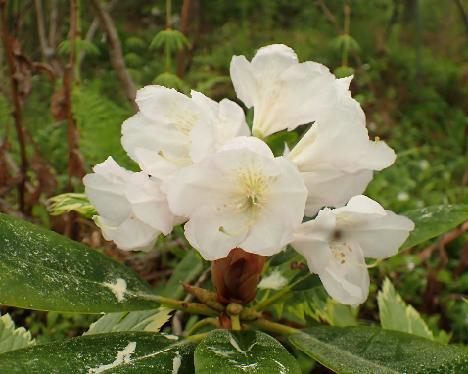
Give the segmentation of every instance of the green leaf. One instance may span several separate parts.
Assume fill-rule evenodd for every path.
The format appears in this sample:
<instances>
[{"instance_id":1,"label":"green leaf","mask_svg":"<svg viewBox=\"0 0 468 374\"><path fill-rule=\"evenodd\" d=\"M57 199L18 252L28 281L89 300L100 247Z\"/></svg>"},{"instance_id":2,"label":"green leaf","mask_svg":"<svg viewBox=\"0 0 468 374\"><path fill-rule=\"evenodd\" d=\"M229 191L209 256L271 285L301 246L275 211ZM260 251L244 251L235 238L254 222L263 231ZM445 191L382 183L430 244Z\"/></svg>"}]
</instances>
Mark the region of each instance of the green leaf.
<instances>
[{"instance_id":1,"label":"green leaf","mask_svg":"<svg viewBox=\"0 0 468 374\"><path fill-rule=\"evenodd\" d=\"M440 205L414 210L408 211L401 213L411 219L415 224L415 229L411 232L409 237L399 250L407 249L424 242L432 238L437 237L468 220L468 205Z\"/></svg>"},{"instance_id":2,"label":"green leaf","mask_svg":"<svg viewBox=\"0 0 468 374\"><path fill-rule=\"evenodd\" d=\"M359 51L360 49L359 45L355 39L349 35L347 34L342 34L333 39L332 42L332 47L338 51L347 50L355 51Z\"/></svg>"},{"instance_id":3,"label":"green leaf","mask_svg":"<svg viewBox=\"0 0 468 374\"><path fill-rule=\"evenodd\" d=\"M152 289L130 269L115 261L79 243L24 221L0 213L0 303L29 309L69 312L95 313L153 309L158 305L153 301L145 300L145 295L152 294Z\"/></svg>"},{"instance_id":4,"label":"green leaf","mask_svg":"<svg viewBox=\"0 0 468 374\"><path fill-rule=\"evenodd\" d=\"M90 41L78 38L74 40L75 47L77 51L81 51L82 50L86 52L87 54L92 55L99 55L100 52L96 45L94 44ZM71 47L72 43L68 40L65 40L60 43L58 47L58 51L60 55L66 55L70 54Z\"/></svg>"},{"instance_id":5,"label":"green leaf","mask_svg":"<svg viewBox=\"0 0 468 374\"><path fill-rule=\"evenodd\" d=\"M80 137L80 150L89 166L93 166L104 161L110 155L122 166L136 171L135 164L128 156L122 147L120 142L121 134L121 126L123 121L133 114L128 105L116 102L107 96L105 90L99 87L99 83L95 81L92 85L81 85L73 89L73 114L76 119ZM96 139L99 139L99 146L96 145Z\"/></svg>"},{"instance_id":6,"label":"green leaf","mask_svg":"<svg viewBox=\"0 0 468 374\"><path fill-rule=\"evenodd\" d=\"M226 330L214 330L199 344L195 351L195 369L197 374L204 374L221 373L225 374L248 373L266 374L277 373L301 373L299 365L295 358L275 339L264 333L257 331L250 331L234 332Z\"/></svg>"},{"instance_id":7,"label":"green leaf","mask_svg":"<svg viewBox=\"0 0 468 374\"><path fill-rule=\"evenodd\" d=\"M407 305L396 291L390 280L386 278L383 285L382 291L379 291L377 299L378 299L379 311L381 326L385 329L404 332L420 336L429 339L434 340L433 334L420 315L411 305Z\"/></svg>"},{"instance_id":8,"label":"green leaf","mask_svg":"<svg viewBox=\"0 0 468 374\"><path fill-rule=\"evenodd\" d=\"M179 51L185 48L190 47L190 43L186 36L181 32L177 30L168 28L161 31L157 33L149 45L151 50L162 48L167 48L170 53Z\"/></svg>"},{"instance_id":9,"label":"green leaf","mask_svg":"<svg viewBox=\"0 0 468 374\"><path fill-rule=\"evenodd\" d=\"M230 84L231 81L229 76L214 76L202 81L198 82L196 87L196 91L198 91L208 95L208 94L212 93L209 91L215 86L219 84Z\"/></svg>"},{"instance_id":10,"label":"green leaf","mask_svg":"<svg viewBox=\"0 0 468 374\"><path fill-rule=\"evenodd\" d=\"M116 313L110 313L103 316L91 325L89 329L84 335L92 335L112 332L131 331L138 331L159 332L162 326L170 319L173 309L162 307L156 310L139 311Z\"/></svg>"},{"instance_id":11,"label":"green leaf","mask_svg":"<svg viewBox=\"0 0 468 374\"><path fill-rule=\"evenodd\" d=\"M51 215L60 215L71 211L75 211L80 214L87 218L91 218L98 213L97 212L94 206L92 206L87 197L84 193L65 193L53 197L49 199L48 203L48 209Z\"/></svg>"},{"instance_id":12,"label":"green leaf","mask_svg":"<svg viewBox=\"0 0 468 374\"><path fill-rule=\"evenodd\" d=\"M187 84L181 79L176 75L169 72L164 72L160 74L154 79L153 83L167 87L176 89L181 92L188 93L190 90Z\"/></svg>"},{"instance_id":13,"label":"green leaf","mask_svg":"<svg viewBox=\"0 0 468 374\"><path fill-rule=\"evenodd\" d=\"M344 78L350 76L354 74L354 70L352 67L346 66L340 66L334 70L334 73L337 78Z\"/></svg>"},{"instance_id":14,"label":"green leaf","mask_svg":"<svg viewBox=\"0 0 468 374\"><path fill-rule=\"evenodd\" d=\"M269 266L273 266L274 267L279 266L285 263L289 263L293 260L300 259L300 257L298 257L298 253L290 246L289 245L286 249L279 253L269 258L268 262Z\"/></svg>"},{"instance_id":15,"label":"green leaf","mask_svg":"<svg viewBox=\"0 0 468 374\"><path fill-rule=\"evenodd\" d=\"M365 326L345 327L317 326L300 333L289 336L289 340L294 346L330 369L341 374L405 374L428 374L432 373L457 374L468 372L468 354L466 350L458 347L444 345L419 337L399 332L386 330L376 327Z\"/></svg>"},{"instance_id":16,"label":"green leaf","mask_svg":"<svg viewBox=\"0 0 468 374\"><path fill-rule=\"evenodd\" d=\"M15 328L15 325L9 314L6 314L0 317L0 353L2 353L27 347L28 346L34 344L34 341L32 340L30 332L26 331L23 327Z\"/></svg>"},{"instance_id":17,"label":"green leaf","mask_svg":"<svg viewBox=\"0 0 468 374\"><path fill-rule=\"evenodd\" d=\"M186 342L175 342L161 334L142 332L127 332L123 333L104 334L84 336L50 344L38 345L33 347L6 353L0 355L0 373L11 374L17 373L40 374L51 373L60 374L81 373L85 374L98 373L133 373L144 374L148 373L169 374L176 373L180 374L193 373L193 358L194 344Z\"/></svg>"},{"instance_id":18,"label":"green leaf","mask_svg":"<svg viewBox=\"0 0 468 374\"><path fill-rule=\"evenodd\" d=\"M290 150L297 143L299 138L297 133L295 132L281 131L283 132L276 133L269 136L264 140L269 146L273 152L276 156L282 156L287 146Z\"/></svg>"},{"instance_id":19,"label":"green leaf","mask_svg":"<svg viewBox=\"0 0 468 374\"><path fill-rule=\"evenodd\" d=\"M204 268L204 262L195 250L188 252L180 262L176 266L172 274L161 293L163 296L170 297L174 299L179 299L185 294L181 283L190 283L197 278Z\"/></svg>"}]
</instances>

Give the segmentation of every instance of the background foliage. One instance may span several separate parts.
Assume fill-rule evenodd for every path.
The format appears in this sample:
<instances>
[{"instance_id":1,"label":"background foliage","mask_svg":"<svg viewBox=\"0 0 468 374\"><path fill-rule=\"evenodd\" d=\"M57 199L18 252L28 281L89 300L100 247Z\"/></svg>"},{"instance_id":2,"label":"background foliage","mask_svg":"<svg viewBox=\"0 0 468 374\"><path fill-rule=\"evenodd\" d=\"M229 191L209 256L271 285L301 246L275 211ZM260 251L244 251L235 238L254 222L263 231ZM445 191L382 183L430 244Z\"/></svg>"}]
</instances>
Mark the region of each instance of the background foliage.
<instances>
[{"instance_id":1,"label":"background foliage","mask_svg":"<svg viewBox=\"0 0 468 374\"><path fill-rule=\"evenodd\" d=\"M213 1L196 0L172 1L171 15L167 14L166 1L99 2L109 13L120 44L124 67L135 87L156 83L172 86L182 91L199 90L217 100L226 97L237 100L229 79L229 65L232 54L243 54L250 58L261 45L283 42L296 50L301 60L314 60L325 64L339 76L355 75L351 89L366 111L369 134L386 140L398 153L396 165L376 175L366 193L387 208L399 212L436 205L468 203L468 91L467 6L462 0L352 0L307 1L303 0ZM14 117L14 95L10 83L11 72L4 42L0 59L0 211L21 217L85 243L99 251L129 265L164 294L184 298L179 281L208 283L203 276L207 265L190 250L180 228L169 237L160 239L155 254L124 254L104 240L92 222L75 214L51 215L49 198L64 192L82 192L78 167L70 160L69 113L73 118L79 137L79 153L86 171L110 155L127 168L136 168L120 147L120 125L134 111L114 65L110 38L93 5L99 1L80 1L78 16L81 37L70 37L69 3L58 1L17 1L6 1L5 12L9 32L15 39L15 65L17 70L25 141L21 145ZM297 289L290 300L274 307L271 312L298 322L318 321L337 326L354 325L366 320L381 322L383 327L412 332L442 342L468 344L468 261L467 224L462 225L427 244L406 248L401 254L373 267L370 298L359 310L341 306L328 299L321 289ZM97 317L49 312L39 312L0 306L2 314L9 312L18 325L26 326L37 343L81 335ZM267 275L277 270L284 275L301 264L301 258L274 259L268 264ZM6 331L23 346L30 344L31 337L11 326L10 319L1 317L0 331ZM67 112L64 80L70 60L74 66L71 111ZM302 129L296 134L278 135L268 141L281 154L285 141L293 145ZM178 319L188 328L197 321L179 317L171 325L177 329ZM27 168L22 172L21 147L27 158ZM25 197L22 205L19 189L24 179ZM41 43L41 24L45 29L46 49ZM392 312L407 317L392 322ZM270 290L261 290L259 297L265 296ZM304 371L309 370L308 361L304 360ZM79 196L75 196L74 204L80 204Z\"/></svg>"}]
</instances>

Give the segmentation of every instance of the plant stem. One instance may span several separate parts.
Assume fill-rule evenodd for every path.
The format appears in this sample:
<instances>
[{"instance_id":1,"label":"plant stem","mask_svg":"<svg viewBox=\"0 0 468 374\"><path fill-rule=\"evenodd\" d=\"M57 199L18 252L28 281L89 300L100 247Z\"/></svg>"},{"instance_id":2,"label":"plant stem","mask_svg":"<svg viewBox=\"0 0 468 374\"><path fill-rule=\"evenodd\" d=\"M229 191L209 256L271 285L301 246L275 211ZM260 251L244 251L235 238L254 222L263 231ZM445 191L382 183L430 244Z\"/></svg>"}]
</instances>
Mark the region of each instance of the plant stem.
<instances>
[{"instance_id":1,"label":"plant stem","mask_svg":"<svg viewBox=\"0 0 468 374\"><path fill-rule=\"evenodd\" d=\"M213 309L221 312L224 310L224 306L216 301L216 293L207 290L199 287L188 284L182 284L183 288L187 293L192 295L201 302L208 305Z\"/></svg>"},{"instance_id":2,"label":"plant stem","mask_svg":"<svg viewBox=\"0 0 468 374\"><path fill-rule=\"evenodd\" d=\"M209 333L203 333L199 334L193 335L186 337L186 341L187 340L195 342L198 342L204 339L208 334Z\"/></svg>"},{"instance_id":3,"label":"plant stem","mask_svg":"<svg viewBox=\"0 0 468 374\"><path fill-rule=\"evenodd\" d=\"M76 64L77 54L77 41L80 37L79 30L79 0L70 0L70 25L69 36L70 48L69 59L66 68L63 83L67 122L68 162L68 192L73 192L73 177L81 179L86 172L84 160L79 150L79 136L77 126L73 112L73 92L79 78L79 68ZM71 232L74 225L74 219L71 213L67 231L65 232Z\"/></svg>"},{"instance_id":4,"label":"plant stem","mask_svg":"<svg viewBox=\"0 0 468 374\"><path fill-rule=\"evenodd\" d=\"M194 324L187 332L187 336L189 336L193 335L194 332L205 326L210 325L215 326L213 327L219 328L219 321L215 318L206 318L204 319L203 319Z\"/></svg>"},{"instance_id":5,"label":"plant stem","mask_svg":"<svg viewBox=\"0 0 468 374\"><path fill-rule=\"evenodd\" d=\"M349 36L350 28L350 15L351 9L349 5L350 4L345 4L344 7L344 17L345 15L344 24L344 30L343 34L347 36L348 37ZM342 57L342 61L341 65L344 66L348 66L348 57L349 43L349 39L346 39L346 42L343 47Z\"/></svg>"},{"instance_id":6,"label":"plant stem","mask_svg":"<svg viewBox=\"0 0 468 374\"><path fill-rule=\"evenodd\" d=\"M240 319L238 314L234 315L232 315L230 316L231 322L232 330L236 331L240 331L241 330Z\"/></svg>"},{"instance_id":7,"label":"plant stem","mask_svg":"<svg viewBox=\"0 0 468 374\"><path fill-rule=\"evenodd\" d=\"M300 330L278 323L274 322L264 319L259 319L252 322L249 322L248 324L257 328L271 332L283 334L293 334L298 333L301 331Z\"/></svg>"},{"instance_id":8,"label":"plant stem","mask_svg":"<svg viewBox=\"0 0 468 374\"><path fill-rule=\"evenodd\" d=\"M119 80L126 97L134 111L138 111L138 107L135 102L136 90L135 84L127 68L123 55L122 46L118 34L116 26L109 12L111 4L105 5L99 0L92 0L91 2L94 8L100 23L102 29L105 33L108 40L110 61Z\"/></svg>"},{"instance_id":9,"label":"plant stem","mask_svg":"<svg viewBox=\"0 0 468 374\"><path fill-rule=\"evenodd\" d=\"M310 276L310 274L305 275L307 276L302 277L291 284L282 289L278 292L271 296L271 297L264 300L250 308L251 311L261 311L265 309L269 306L274 304L282 298L289 292L293 289L292 288Z\"/></svg>"},{"instance_id":10,"label":"plant stem","mask_svg":"<svg viewBox=\"0 0 468 374\"><path fill-rule=\"evenodd\" d=\"M218 317L218 312L203 304L194 303L190 303L183 301L172 299L157 295L143 294L137 294L136 296L147 300L151 300L163 305L194 314L199 314L214 317Z\"/></svg>"},{"instance_id":11,"label":"plant stem","mask_svg":"<svg viewBox=\"0 0 468 374\"><path fill-rule=\"evenodd\" d=\"M171 28L171 15L172 9L171 11L172 0L166 0L166 28Z\"/></svg>"},{"instance_id":12,"label":"plant stem","mask_svg":"<svg viewBox=\"0 0 468 374\"><path fill-rule=\"evenodd\" d=\"M22 102L19 90L19 83L13 48L13 44L15 40L10 34L8 25L7 6L7 0L0 0L0 6L2 29L1 34L6 57L10 72L11 93L13 104L13 113L20 151L21 166L20 167L20 176L21 178L18 184L18 202L19 208L22 213L25 213L25 198L26 186L28 163L26 151L25 134L25 129L22 110Z\"/></svg>"}]
</instances>

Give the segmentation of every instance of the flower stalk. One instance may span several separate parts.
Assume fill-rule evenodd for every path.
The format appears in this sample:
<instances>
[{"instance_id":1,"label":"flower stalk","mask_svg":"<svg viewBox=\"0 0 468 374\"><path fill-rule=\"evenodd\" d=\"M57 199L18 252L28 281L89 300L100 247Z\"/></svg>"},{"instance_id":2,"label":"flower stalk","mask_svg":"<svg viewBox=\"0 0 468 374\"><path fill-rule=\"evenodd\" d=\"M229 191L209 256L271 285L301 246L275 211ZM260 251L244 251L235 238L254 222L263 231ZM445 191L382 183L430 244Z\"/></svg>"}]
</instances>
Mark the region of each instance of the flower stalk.
<instances>
[{"instance_id":1,"label":"flower stalk","mask_svg":"<svg viewBox=\"0 0 468 374\"><path fill-rule=\"evenodd\" d=\"M139 294L138 296L144 299L154 301L162 305L170 307L190 313L204 315L214 317L218 316L219 312L211 308L207 304L194 303L190 303L183 301L172 299L157 295L143 294Z\"/></svg>"},{"instance_id":2,"label":"flower stalk","mask_svg":"<svg viewBox=\"0 0 468 374\"><path fill-rule=\"evenodd\" d=\"M231 320L231 324L232 330L236 331L240 331L241 329L240 320L239 315L232 315L230 316Z\"/></svg>"},{"instance_id":3,"label":"flower stalk","mask_svg":"<svg viewBox=\"0 0 468 374\"><path fill-rule=\"evenodd\" d=\"M213 309L221 312L225 309L223 305L217 302L216 299L217 298L216 293L209 291L205 289L187 284L181 284L186 292L192 295L201 302L207 305Z\"/></svg>"},{"instance_id":4,"label":"flower stalk","mask_svg":"<svg viewBox=\"0 0 468 374\"><path fill-rule=\"evenodd\" d=\"M303 281L307 279L312 274L308 274L305 276L300 278L294 282L280 290L280 291L271 296L271 297L264 300L260 302L251 308L251 311L262 311L264 310L271 305L275 304L276 303L289 293L296 285Z\"/></svg>"},{"instance_id":5,"label":"flower stalk","mask_svg":"<svg viewBox=\"0 0 468 374\"><path fill-rule=\"evenodd\" d=\"M289 334L293 334L301 332L298 329L278 323L274 322L264 319L257 319L257 320L250 322L249 325L266 331L276 333L288 335Z\"/></svg>"},{"instance_id":6,"label":"flower stalk","mask_svg":"<svg viewBox=\"0 0 468 374\"><path fill-rule=\"evenodd\" d=\"M202 319L194 324L187 332L187 336L194 336L195 332L203 327L211 325L215 327L215 328L219 328L221 326L220 325L219 321L215 318L204 318L206 319Z\"/></svg>"}]
</instances>

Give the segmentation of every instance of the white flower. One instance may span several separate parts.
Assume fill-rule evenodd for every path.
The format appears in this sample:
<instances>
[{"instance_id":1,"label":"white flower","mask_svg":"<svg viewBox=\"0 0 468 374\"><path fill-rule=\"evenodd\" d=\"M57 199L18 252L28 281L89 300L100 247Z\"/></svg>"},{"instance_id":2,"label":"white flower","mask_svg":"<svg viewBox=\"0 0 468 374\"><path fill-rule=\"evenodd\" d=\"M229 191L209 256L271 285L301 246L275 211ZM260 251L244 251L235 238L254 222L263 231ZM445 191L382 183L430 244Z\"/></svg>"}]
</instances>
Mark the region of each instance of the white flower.
<instances>
[{"instance_id":1,"label":"white flower","mask_svg":"<svg viewBox=\"0 0 468 374\"><path fill-rule=\"evenodd\" d=\"M97 209L99 216L95 217L95 221L101 229L105 240L113 240L120 249L127 250L146 250L151 249L160 233L168 234L176 222L168 207L165 195L161 192L159 183L153 180L145 172L131 172L119 166L110 156L105 162L97 165L93 169L94 173L89 174L84 177L85 192L93 206Z\"/></svg>"},{"instance_id":2,"label":"white flower","mask_svg":"<svg viewBox=\"0 0 468 374\"><path fill-rule=\"evenodd\" d=\"M302 224L295 234L293 247L306 258L310 271L318 274L328 294L337 301L344 304L359 304L364 302L368 296L369 280L365 257L380 259L395 255L414 227L413 222L405 217L383 209L378 203L364 196L354 196L345 207L333 210L327 209L321 210L315 219Z\"/></svg>"},{"instance_id":3,"label":"white flower","mask_svg":"<svg viewBox=\"0 0 468 374\"><path fill-rule=\"evenodd\" d=\"M136 100L140 110L137 114L125 121L122 127L122 145L131 158L137 162L142 170L155 177L162 179L168 178L178 170L183 167L199 161L216 150L228 140L239 135L248 135L249 131L242 108L232 101L225 99L218 103L210 99L201 93L192 90L191 98L174 90L161 86L151 85L138 90Z\"/></svg>"},{"instance_id":4,"label":"white flower","mask_svg":"<svg viewBox=\"0 0 468 374\"><path fill-rule=\"evenodd\" d=\"M334 207L341 207L353 196L363 193L372 178L372 170L380 170L392 164L395 160L396 156L393 150L383 141L370 141L365 124L365 116L358 102L351 98L346 92L339 96L338 104L334 110L322 114L293 149L288 153L287 158L297 165L303 175L308 192L306 207L306 215L313 217L319 209L325 206Z\"/></svg>"},{"instance_id":5,"label":"white flower","mask_svg":"<svg viewBox=\"0 0 468 374\"><path fill-rule=\"evenodd\" d=\"M321 114L334 106L336 95L340 92L348 90L350 79L336 79L329 69L321 64L309 61L300 64L294 51L281 43L260 48L250 63L244 56L234 56L231 61L230 70L231 77L237 96L249 108L254 107L253 135L263 137L285 129L294 130L297 126L315 121Z\"/></svg>"},{"instance_id":6,"label":"white flower","mask_svg":"<svg viewBox=\"0 0 468 374\"><path fill-rule=\"evenodd\" d=\"M186 167L162 186L167 193L170 208L177 215L188 217L189 221L185 224L185 235L189 242L208 260L215 260L227 256L231 249L238 247L259 255L270 256L278 252L292 240L293 231L299 226L302 221L306 196L306 191L303 180L296 167L283 157L275 158L266 144L255 137L237 137L229 142L217 152L199 163Z\"/></svg>"}]
</instances>

